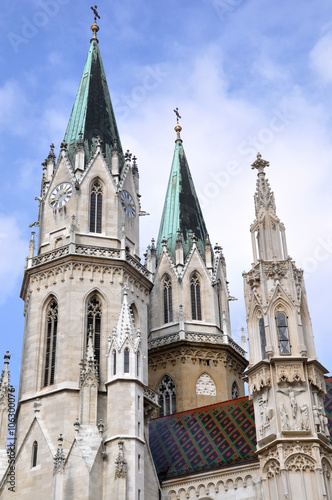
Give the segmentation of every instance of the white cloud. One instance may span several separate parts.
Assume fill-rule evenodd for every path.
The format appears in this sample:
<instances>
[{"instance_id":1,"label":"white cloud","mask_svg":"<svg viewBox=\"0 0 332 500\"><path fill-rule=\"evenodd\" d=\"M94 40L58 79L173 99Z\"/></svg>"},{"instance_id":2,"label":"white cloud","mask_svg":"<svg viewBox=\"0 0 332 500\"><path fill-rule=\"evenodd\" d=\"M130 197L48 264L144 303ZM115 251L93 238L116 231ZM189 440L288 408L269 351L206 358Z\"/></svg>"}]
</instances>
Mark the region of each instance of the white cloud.
<instances>
[{"instance_id":1,"label":"white cloud","mask_svg":"<svg viewBox=\"0 0 332 500\"><path fill-rule=\"evenodd\" d=\"M312 69L317 72L318 77L322 79L326 83L332 83L332 68L331 64L332 54L332 32L330 31L322 36L311 51L309 56Z\"/></svg>"},{"instance_id":2,"label":"white cloud","mask_svg":"<svg viewBox=\"0 0 332 500\"><path fill-rule=\"evenodd\" d=\"M9 297L11 297L13 292L22 278L23 269L28 250L28 243L23 239L19 221L14 216L10 217L0 214L0 245L1 249L0 272L0 281L2 285L0 288L0 305L4 304Z\"/></svg>"}]
</instances>

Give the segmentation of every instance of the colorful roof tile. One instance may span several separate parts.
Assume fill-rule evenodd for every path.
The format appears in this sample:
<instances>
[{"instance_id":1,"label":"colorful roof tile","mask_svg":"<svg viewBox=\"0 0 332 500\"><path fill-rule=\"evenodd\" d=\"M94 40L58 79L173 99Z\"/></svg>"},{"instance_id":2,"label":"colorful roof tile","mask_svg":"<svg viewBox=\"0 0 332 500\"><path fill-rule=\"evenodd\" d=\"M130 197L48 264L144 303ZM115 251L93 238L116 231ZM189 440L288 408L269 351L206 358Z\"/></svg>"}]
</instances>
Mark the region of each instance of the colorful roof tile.
<instances>
[{"instance_id":1,"label":"colorful roof tile","mask_svg":"<svg viewBox=\"0 0 332 500\"><path fill-rule=\"evenodd\" d=\"M256 433L253 404L246 396L238 399L224 402L152 420L150 424L150 446L159 478L163 480L239 464L258 461L256 453ZM332 376L326 380L327 393L325 397L325 410L328 417L328 426L332 435Z\"/></svg>"},{"instance_id":2,"label":"colorful roof tile","mask_svg":"<svg viewBox=\"0 0 332 500\"><path fill-rule=\"evenodd\" d=\"M256 434L252 401L245 397L238 399L220 403L152 420L150 424L150 446L158 474L163 480L180 476L233 465L238 463L258 461L256 454Z\"/></svg>"},{"instance_id":3,"label":"colorful roof tile","mask_svg":"<svg viewBox=\"0 0 332 500\"><path fill-rule=\"evenodd\" d=\"M332 377L329 377L325 379L327 392L324 401L325 411L328 418L328 426L330 433L330 440L332 443L332 438L331 433L332 435Z\"/></svg>"},{"instance_id":4,"label":"colorful roof tile","mask_svg":"<svg viewBox=\"0 0 332 500\"><path fill-rule=\"evenodd\" d=\"M117 146L120 153L120 157L123 158L123 154L119 135L110 96L98 43L95 39L92 39L78 90L66 132L65 137L65 141L68 145L68 151L69 157L73 160L77 141L81 139L80 135L82 132L87 164L95 150L97 139L99 136L103 142L102 148L109 166L111 162L112 147L116 138Z\"/></svg>"}]
</instances>

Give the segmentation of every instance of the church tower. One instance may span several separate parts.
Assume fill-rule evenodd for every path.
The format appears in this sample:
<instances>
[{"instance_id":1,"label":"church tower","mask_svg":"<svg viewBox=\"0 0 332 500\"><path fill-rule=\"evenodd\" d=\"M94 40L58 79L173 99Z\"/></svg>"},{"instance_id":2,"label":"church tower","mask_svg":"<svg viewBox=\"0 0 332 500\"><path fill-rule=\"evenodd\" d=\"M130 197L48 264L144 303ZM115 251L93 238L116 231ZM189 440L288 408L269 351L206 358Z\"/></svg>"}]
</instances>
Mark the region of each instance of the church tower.
<instances>
[{"instance_id":1,"label":"church tower","mask_svg":"<svg viewBox=\"0 0 332 500\"><path fill-rule=\"evenodd\" d=\"M24 301L25 327L21 374L16 421L16 493L9 492L4 481L1 486L0 498L39 499L95 499L140 500L158 497L158 485L147 443L147 421L158 406L156 395L148 386L147 353L147 310L149 294L152 287L151 274L139 261L139 223L140 201L137 162L129 152L123 153L97 39L98 28L95 17L89 51L59 157L56 162L53 144L43 166L38 219L39 235L36 252L33 230L23 281L21 296Z\"/></svg>"},{"instance_id":2,"label":"church tower","mask_svg":"<svg viewBox=\"0 0 332 500\"><path fill-rule=\"evenodd\" d=\"M330 467L328 456L332 453L324 405L325 386L324 375L327 371L317 360L302 270L298 269L288 254L284 226L277 215L274 195L265 174L265 169L270 164L259 155L251 167L258 170L257 186L254 198L256 219L250 227L254 260L251 271L244 274L244 283L249 341L250 359L247 374L249 386L249 396L254 405L257 437L257 448L261 465L264 499L297 499L332 498L328 480Z\"/></svg>"},{"instance_id":3,"label":"church tower","mask_svg":"<svg viewBox=\"0 0 332 500\"><path fill-rule=\"evenodd\" d=\"M175 148L171 170L157 243L153 241L147 252L147 267L154 275L154 284L150 300L149 371L149 384L159 394L160 416L239 397L244 395L242 374L247 365L245 350L234 342L231 336L229 308L229 302L232 298L229 293L225 261L221 247L217 245L213 251L180 136L179 114L176 109L177 118Z\"/></svg>"}]
</instances>

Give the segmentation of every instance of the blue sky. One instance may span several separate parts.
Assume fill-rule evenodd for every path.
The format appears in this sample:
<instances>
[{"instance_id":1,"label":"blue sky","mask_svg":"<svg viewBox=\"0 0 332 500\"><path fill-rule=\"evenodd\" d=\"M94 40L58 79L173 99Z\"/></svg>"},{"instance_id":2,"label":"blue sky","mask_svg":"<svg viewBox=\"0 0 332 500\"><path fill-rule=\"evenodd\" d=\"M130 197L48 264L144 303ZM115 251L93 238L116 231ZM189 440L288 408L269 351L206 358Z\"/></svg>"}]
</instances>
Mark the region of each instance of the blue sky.
<instances>
[{"instance_id":1,"label":"blue sky","mask_svg":"<svg viewBox=\"0 0 332 500\"><path fill-rule=\"evenodd\" d=\"M286 227L289 254L305 272L308 298L319 360L331 369L330 325L332 252L332 206L331 202L332 158L332 5L328 0L263 2L259 0L182 0L154 1L115 0L98 4L100 15L100 47L123 146L137 155L140 172L142 208L152 215L141 219L141 255L151 239L157 235L174 146L175 106L181 110L184 146L212 242L223 246L227 264L231 294L239 299L231 304L233 337L239 341L241 328L246 322L243 298L242 272L251 268L252 257L249 228L254 218L253 194L255 190L256 174L250 167L258 150L271 163L267 173L276 198L277 212ZM33 199L40 193L41 163L48 154L50 142L54 142L57 154L64 135L88 50L93 18L89 2L69 0L14 1L3 6L0 24L3 36L0 52L0 171L0 241L1 249L0 272L0 357L8 350L12 353L11 365L12 383L18 384L23 334L23 303L19 297L22 276L30 235L29 225L37 219L38 202Z\"/></svg>"}]
</instances>

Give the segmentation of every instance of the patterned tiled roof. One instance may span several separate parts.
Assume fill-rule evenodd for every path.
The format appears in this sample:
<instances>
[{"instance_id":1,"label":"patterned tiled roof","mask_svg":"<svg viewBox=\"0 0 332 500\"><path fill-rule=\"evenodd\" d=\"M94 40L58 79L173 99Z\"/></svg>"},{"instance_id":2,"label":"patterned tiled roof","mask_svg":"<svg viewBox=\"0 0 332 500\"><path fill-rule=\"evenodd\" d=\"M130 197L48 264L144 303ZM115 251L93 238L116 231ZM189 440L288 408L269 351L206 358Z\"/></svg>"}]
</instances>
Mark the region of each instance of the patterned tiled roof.
<instances>
[{"instance_id":1,"label":"patterned tiled roof","mask_svg":"<svg viewBox=\"0 0 332 500\"><path fill-rule=\"evenodd\" d=\"M258 461L256 454L256 435L253 405L246 396L238 399L224 402L152 420L150 424L150 446L158 474L162 480L215 469L238 464ZM332 435L332 376L326 380L327 393L325 399L325 410L328 417L329 431Z\"/></svg>"},{"instance_id":2,"label":"patterned tiled roof","mask_svg":"<svg viewBox=\"0 0 332 500\"><path fill-rule=\"evenodd\" d=\"M247 397L220 403L156 419L150 422L150 446L158 474L163 479L181 476L245 462L258 461L255 453L256 447L256 436L253 406L251 401Z\"/></svg>"},{"instance_id":3,"label":"patterned tiled roof","mask_svg":"<svg viewBox=\"0 0 332 500\"><path fill-rule=\"evenodd\" d=\"M326 394L324 403L325 409L326 414L328 418L328 425L330 433L330 439L332 442L332 436L331 438L332 430L332 377L329 377L325 379L326 383L327 394Z\"/></svg>"}]
</instances>

